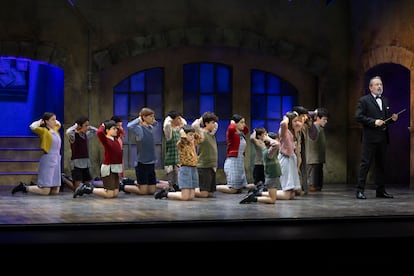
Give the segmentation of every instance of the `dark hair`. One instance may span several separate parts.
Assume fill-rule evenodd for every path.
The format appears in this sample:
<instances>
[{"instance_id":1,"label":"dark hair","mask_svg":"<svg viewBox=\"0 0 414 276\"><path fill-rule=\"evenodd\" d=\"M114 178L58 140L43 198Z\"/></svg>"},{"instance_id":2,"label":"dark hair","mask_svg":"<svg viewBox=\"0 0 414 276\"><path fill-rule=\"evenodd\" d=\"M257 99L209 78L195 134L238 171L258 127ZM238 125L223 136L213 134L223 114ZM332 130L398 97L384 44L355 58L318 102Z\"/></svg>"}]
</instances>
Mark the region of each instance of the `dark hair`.
<instances>
[{"instance_id":1,"label":"dark hair","mask_svg":"<svg viewBox=\"0 0 414 276\"><path fill-rule=\"evenodd\" d=\"M111 121L112 119L115 123L122 122L122 119L118 116L115 115L111 117Z\"/></svg>"},{"instance_id":2,"label":"dark hair","mask_svg":"<svg viewBox=\"0 0 414 276\"><path fill-rule=\"evenodd\" d=\"M174 119L180 116L182 117L183 116L181 112L173 111L171 111L167 113L167 116L172 117L170 118Z\"/></svg>"},{"instance_id":3,"label":"dark hair","mask_svg":"<svg viewBox=\"0 0 414 276\"><path fill-rule=\"evenodd\" d=\"M309 110L308 112L308 109L302 106L294 106L292 110L292 111L296 111L299 115L308 114Z\"/></svg>"},{"instance_id":4,"label":"dark hair","mask_svg":"<svg viewBox=\"0 0 414 276\"><path fill-rule=\"evenodd\" d=\"M106 131L107 130L108 130L115 126L116 128L116 124L114 120L108 120L103 123Z\"/></svg>"},{"instance_id":5,"label":"dark hair","mask_svg":"<svg viewBox=\"0 0 414 276\"><path fill-rule=\"evenodd\" d=\"M232 120L236 123L238 123L241 119L245 118L239 114L235 114L232 116Z\"/></svg>"},{"instance_id":6,"label":"dark hair","mask_svg":"<svg viewBox=\"0 0 414 276\"><path fill-rule=\"evenodd\" d=\"M82 116L78 118L75 122L79 127L83 125L85 122L89 121L89 120L86 116Z\"/></svg>"},{"instance_id":7,"label":"dark hair","mask_svg":"<svg viewBox=\"0 0 414 276\"><path fill-rule=\"evenodd\" d=\"M49 120L51 117L56 116L56 114L51 112L45 112L42 116L42 120L45 121ZM39 126L42 127L48 128L46 124L47 123L44 123Z\"/></svg>"},{"instance_id":8,"label":"dark hair","mask_svg":"<svg viewBox=\"0 0 414 276\"><path fill-rule=\"evenodd\" d=\"M203 124L208 123L212 121L217 122L219 119L217 115L216 115L212 112L207 111L208 112L204 112L202 115Z\"/></svg>"},{"instance_id":9,"label":"dark hair","mask_svg":"<svg viewBox=\"0 0 414 276\"><path fill-rule=\"evenodd\" d=\"M288 111L286 114L286 118L287 116L289 120L288 125L288 129L293 132L293 119L297 117L299 117L299 115L297 111Z\"/></svg>"},{"instance_id":10,"label":"dark hair","mask_svg":"<svg viewBox=\"0 0 414 276\"><path fill-rule=\"evenodd\" d=\"M195 132L195 130L191 125L185 124L187 125L183 125L182 128L183 130L186 134L190 132Z\"/></svg>"},{"instance_id":11,"label":"dark hair","mask_svg":"<svg viewBox=\"0 0 414 276\"><path fill-rule=\"evenodd\" d=\"M263 127L258 127L254 129L255 133L256 133L256 137L254 138L258 139L258 135L259 136L265 133L266 131L267 130Z\"/></svg>"},{"instance_id":12,"label":"dark hair","mask_svg":"<svg viewBox=\"0 0 414 276\"><path fill-rule=\"evenodd\" d=\"M329 117L329 113L327 109L322 107L318 108L314 111L316 112L316 116L320 118L325 117L329 118L327 117Z\"/></svg>"}]
</instances>

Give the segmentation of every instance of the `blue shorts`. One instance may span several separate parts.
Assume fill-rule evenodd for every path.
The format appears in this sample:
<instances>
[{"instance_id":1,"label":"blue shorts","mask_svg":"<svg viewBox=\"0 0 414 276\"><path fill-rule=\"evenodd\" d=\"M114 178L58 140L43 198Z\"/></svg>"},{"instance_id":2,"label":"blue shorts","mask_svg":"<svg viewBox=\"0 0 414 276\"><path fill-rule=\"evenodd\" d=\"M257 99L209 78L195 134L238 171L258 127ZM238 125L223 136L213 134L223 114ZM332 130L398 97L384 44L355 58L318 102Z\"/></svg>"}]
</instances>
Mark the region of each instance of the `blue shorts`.
<instances>
[{"instance_id":1,"label":"blue shorts","mask_svg":"<svg viewBox=\"0 0 414 276\"><path fill-rule=\"evenodd\" d=\"M178 177L178 185L180 189L190 188L191 189L199 188L199 178L198 171L196 167L182 166L179 168Z\"/></svg>"}]
</instances>

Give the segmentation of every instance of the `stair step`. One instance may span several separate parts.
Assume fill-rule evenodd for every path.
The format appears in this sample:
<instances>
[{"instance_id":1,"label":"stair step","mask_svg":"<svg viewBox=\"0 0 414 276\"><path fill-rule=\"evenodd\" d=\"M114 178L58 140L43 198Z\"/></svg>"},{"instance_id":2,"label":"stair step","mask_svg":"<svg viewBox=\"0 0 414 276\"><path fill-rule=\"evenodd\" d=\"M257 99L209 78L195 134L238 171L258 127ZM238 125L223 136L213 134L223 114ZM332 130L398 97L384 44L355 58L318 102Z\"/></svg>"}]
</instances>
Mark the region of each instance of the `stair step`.
<instances>
[{"instance_id":1,"label":"stair step","mask_svg":"<svg viewBox=\"0 0 414 276\"><path fill-rule=\"evenodd\" d=\"M0 176L11 175L37 175L38 173L38 171L28 171L18 172L20 171L5 172L1 171L3 172L0 172Z\"/></svg>"},{"instance_id":2,"label":"stair step","mask_svg":"<svg viewBox=\"0 0 414 276\"><path fill-rule=\"evenodd\" d=\"M33 172L19 173L18 174L14 173L4 173L0 172L0 186L13 186L19 183L20 182L29 183L32 181L36 183L38 177L38 173L37 172Z\"/></svg>"},{"instance_id":3,"label":"stair step","mask_svg":"<svg viewBox=\"0 0 414 276\"><path fill-rule=\"evenodd\" d=\"M43 154L43 150L39 148L14 148L10 149L0 148L0 160L6 161L17 160L15 161L28 160L40 160L40 158Z\"/></svg>"},{"instance_id":4,"label":"stair step","mask_svg":"<svg viewBox=\"0 0 414 276\"><path fill-rule=\"evenodd\" d=\"M37 136L1 136L0 139L0 148L34 148L39 147L40 142L40 138Z\"/></svg>"},{"instance_id":5,"label":"stair step","mask_svg":"<svg viewBox=\"0 0 414 276\"><path fill-rule=\"evenodd\" d=\"M35 160L34 161L28 160L19 161L13 160L0 160L0 172L8 172L12 171L15 172L24 172L37 171L38 169L39 162Z\"/></svg>"},{"instance_id":6,"label":"stair step","mask_svg":"<svg viewBox=\"0 0 414 276\"><path fill-rule=\"evenodd\" d=\"M0 136L0 185L15 185L20 182L30 183L32 181L37 182L39 161L43 154L43 150L39 148L40 142L40 138L37 136Z\"/></svg>"}]
</instances>

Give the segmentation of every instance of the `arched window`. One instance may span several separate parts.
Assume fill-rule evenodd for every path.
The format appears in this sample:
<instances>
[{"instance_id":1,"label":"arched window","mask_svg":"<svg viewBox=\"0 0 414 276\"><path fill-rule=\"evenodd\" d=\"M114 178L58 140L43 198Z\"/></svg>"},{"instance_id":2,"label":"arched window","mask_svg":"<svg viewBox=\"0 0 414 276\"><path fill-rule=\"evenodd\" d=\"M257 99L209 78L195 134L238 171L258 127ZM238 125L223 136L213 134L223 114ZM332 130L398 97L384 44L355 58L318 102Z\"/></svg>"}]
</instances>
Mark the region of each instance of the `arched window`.
<instances>
[{"instance_id":1,"label":"arched window","mask_svg":"<svg viewBox=\"0 0 414 276\"><path fill-rule=\"evenodd\" d=\"M129 135L127 127L127 122L135 118L136 118L141 108L148 107L154 110L156 119L159 125L156 137L156 154L159 158L154 167L158 169L162 168L162 137L163 103L162 98L164 87L164 72L162 68L154 68L135 73L123 80L114 87L114 115L118 116L122 119L124 128L127 134L124 140L124 160L128 161L124 164L125 168L133 168L136 157L136 145L133 133Z\"/></svg>"},{"instance_id":2,"label":"arched window","mask_svg":"<svg viewBox=\"0 0 414 276\"><path fill-rule=\"evenodd\" d=\"M200 117L204 112L209 111L214 112L219 118L219 128L216 136L218 148L218 167L223 168L226 152L226 144L225 135L228 124L232 114L232 82L231 84L232 74L231 67L226 65L214 63L193 63L183 65L183 76L184 80L183 85L183 114L189 123Z\"/></svg>"},{"instance_id":3,"label":"arched window","mask_svg":"<svg viewBox=\"0 0 414 276\"><path fill-rule=\"evenodd\" d=\"M278 77L270 73L258 70L251 70L251 126L252 130L257 127L264 127L268 131L277 133L284 114L291 109L297 103L297 90L292 85Z\"/></svg>"}]
</instances>

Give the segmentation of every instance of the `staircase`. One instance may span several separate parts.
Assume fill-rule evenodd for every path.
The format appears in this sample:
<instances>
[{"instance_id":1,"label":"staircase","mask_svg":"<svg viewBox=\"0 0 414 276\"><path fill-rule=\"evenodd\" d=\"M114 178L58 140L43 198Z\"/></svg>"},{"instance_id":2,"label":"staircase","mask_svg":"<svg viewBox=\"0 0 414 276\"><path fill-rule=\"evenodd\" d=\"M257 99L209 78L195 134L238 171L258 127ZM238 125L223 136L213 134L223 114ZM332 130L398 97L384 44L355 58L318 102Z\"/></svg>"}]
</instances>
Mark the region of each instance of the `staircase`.
<instances>
[{"instance_id":1,"label":"staircase","mask_svg":"<svg viewBox=\"0 0 414 276\"><path fill-rule=\"evenodd\" d=\"M38 173L38 164L43 152L39 147L40 141L38 136L0 136L0 185L9 186L17 184L21 181L29 184L31 181L36 182Z\"/></svg>"}]
</instances>

